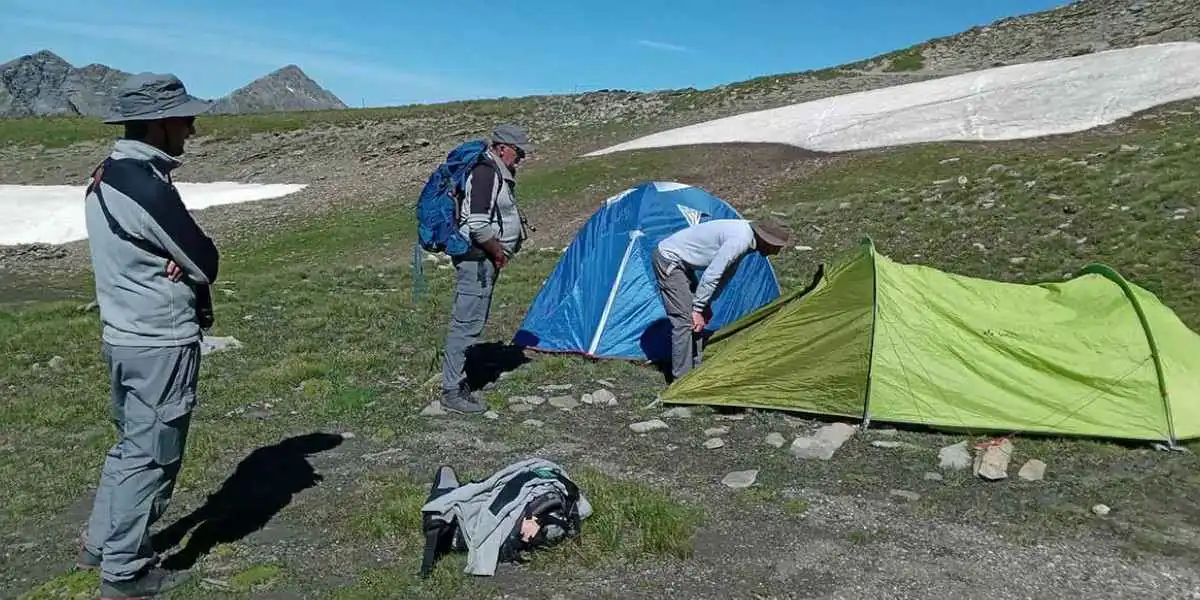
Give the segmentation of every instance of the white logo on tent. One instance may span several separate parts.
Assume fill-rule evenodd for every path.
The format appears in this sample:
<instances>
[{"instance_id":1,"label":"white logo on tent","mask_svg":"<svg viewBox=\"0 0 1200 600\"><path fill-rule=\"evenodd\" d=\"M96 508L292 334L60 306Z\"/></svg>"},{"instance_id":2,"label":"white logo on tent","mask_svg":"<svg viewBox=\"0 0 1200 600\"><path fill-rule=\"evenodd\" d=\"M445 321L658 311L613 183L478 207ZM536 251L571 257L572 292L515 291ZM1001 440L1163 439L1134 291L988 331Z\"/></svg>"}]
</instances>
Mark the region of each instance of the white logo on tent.
<instances>
[{"instance_id":1,"label":"white logo on tent","mask_svg":"<svg viewBox=\"0 0 1200 600\"><path fill-rule=\"evenodd\" d=\"M677 204L677 207L689 224L689 226L693 226L698 225L702 216L701 212L693 208L679 204Z\"/></svg>"}]
</instances>

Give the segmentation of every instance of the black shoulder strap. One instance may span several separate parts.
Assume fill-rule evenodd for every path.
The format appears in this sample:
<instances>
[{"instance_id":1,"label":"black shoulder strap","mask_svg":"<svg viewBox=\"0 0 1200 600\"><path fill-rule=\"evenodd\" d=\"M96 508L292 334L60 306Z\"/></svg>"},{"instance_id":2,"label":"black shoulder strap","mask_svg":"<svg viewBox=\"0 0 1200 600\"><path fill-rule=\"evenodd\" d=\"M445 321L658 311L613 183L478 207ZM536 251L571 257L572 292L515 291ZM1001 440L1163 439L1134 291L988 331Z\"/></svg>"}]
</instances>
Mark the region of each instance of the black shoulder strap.
<instances>
[{"instance_id":1,"label":"black shoulder strap","mask_svg":"<svg viewBox=\"0 0 1200 600\"><path fill-rule=\"evenodd\" d=\"M131 166L129 159L113 159L109 156L93 171L92 180L84 194L95 192L100 207L108 224L110 231L119 238L151 254L168 259L171 258L166 252L142 239L133 236L118 223L109 210L102 194L102 184L106 174L115 174L119 177L128 176L128 168L137 168L136 164Z\"/></svg>"}]
</instances>

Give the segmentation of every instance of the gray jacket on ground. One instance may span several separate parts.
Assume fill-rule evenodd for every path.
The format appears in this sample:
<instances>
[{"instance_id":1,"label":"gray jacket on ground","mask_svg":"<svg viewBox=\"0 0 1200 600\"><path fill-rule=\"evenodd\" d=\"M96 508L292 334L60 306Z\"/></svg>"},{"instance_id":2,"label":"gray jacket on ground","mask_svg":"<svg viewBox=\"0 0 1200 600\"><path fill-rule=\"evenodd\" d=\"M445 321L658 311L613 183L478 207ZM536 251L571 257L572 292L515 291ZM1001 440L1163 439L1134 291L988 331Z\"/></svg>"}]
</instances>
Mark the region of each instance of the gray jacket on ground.
<instances>
[{"instance_id":1,"label":"gray jacket on ground","mask_svg":"<svg viewBox=\"0 0 1200 600\"><path fill-rule=\"evenodd\" d=\"M512 464L498 471L486 480L464 484L447 493L432 500L422 507L423 512L430 513L447 522L456 519L468 549L466 573L474 575L494 575L497 566L501 547L523 517L525 507L532 500L550 491L567 494L565 486L555 478L539 476L537 469L549 469L565 473L557 464L543 459L527 459ZM592 507L580 491L577 505L581 521L592 514Z\"/></svg>"},{"instance_id":2,"label":"gray jacket on ground","mask_svg":"<svg viewBox=\"0 0 1200 600\"><path fill-rule=\"evenodd\" d=\"M518 252L524 239L523 222L516 200L514 173L489 150L485 159L472 169L464 184L464 200L460 206L459 220L461 234L475 244L464 258L481 258L487 255L478 245L496 237L510 258Z\"/></svg>"},{"instance_id":3,"label":"gray jacket on ground","mask_svg":"<svg viewBox=\"0 0 1200 600\"><path fill-rule=\"evenodd\" d=\"M217 279L219 256L216 246L191 217L169 175L181 162L151 145L121 138L103 165L98 188L93 180L85 199L85 215L104 341L115 346L178 346L200 341L203 316L211 311L210 285ZM185 275L179 282L172 282L166 274L167 260L175 260Z\"/></svg>"}]
</instances>

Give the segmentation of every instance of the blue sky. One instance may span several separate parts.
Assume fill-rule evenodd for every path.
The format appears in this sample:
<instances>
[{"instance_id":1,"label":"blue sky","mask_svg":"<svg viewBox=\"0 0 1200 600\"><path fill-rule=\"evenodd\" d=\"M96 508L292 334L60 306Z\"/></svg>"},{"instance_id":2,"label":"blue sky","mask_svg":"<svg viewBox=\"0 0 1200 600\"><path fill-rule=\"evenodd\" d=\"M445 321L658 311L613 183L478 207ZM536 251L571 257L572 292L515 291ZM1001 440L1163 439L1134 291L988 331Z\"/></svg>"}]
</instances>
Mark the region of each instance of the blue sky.
<instances>
[{"instance_id":1,"label":"blue sky","mask_svg":"<svg viewBox=\"0 0 1200 600\"><path fill-rule=\"evenodd\" d=\"M647 90L689 87L704 88L767 74L799 71L855 61L1009 16L1048 9L1066 3L1046 0L741 0L613 0L587 4L543 1L442 2L431 0L299 0L264 2L229 0L126 0L101 4L94 0L0 0L0 62L48 48L77 66L98 62L128 71L174 72L197 96L218 97L291 62L352 106L378 106L509 95L576 92L604 88Z\"/></svg>"}]
</instances>

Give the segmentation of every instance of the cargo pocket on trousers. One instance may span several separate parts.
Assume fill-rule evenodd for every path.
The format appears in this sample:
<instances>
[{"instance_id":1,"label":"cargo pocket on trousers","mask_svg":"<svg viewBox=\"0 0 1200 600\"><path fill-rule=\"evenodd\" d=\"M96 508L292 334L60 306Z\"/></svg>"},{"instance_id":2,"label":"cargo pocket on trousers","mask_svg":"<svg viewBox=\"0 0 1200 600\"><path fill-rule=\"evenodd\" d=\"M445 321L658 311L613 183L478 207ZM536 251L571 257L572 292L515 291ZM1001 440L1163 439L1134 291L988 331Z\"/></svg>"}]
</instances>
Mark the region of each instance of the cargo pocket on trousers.
<instances>
[{"instance_id":1,"label":"cargo pocket on trousers","mask_svg":"<svg viewBox=\"0 0 1200 600\"><path fill-rule=\"evenodd\" d=\"M164 402L156 409L155 438L153 453L153 460L160 465L171 465L178 462L182 457L195 399L195 390L187 390L173 396Z\"/></svg>"}]
</instances>

